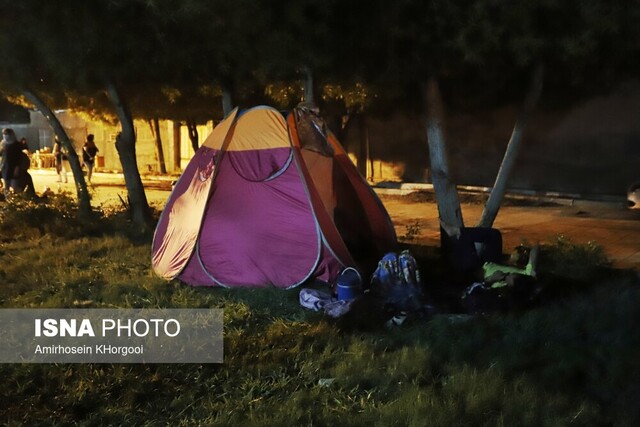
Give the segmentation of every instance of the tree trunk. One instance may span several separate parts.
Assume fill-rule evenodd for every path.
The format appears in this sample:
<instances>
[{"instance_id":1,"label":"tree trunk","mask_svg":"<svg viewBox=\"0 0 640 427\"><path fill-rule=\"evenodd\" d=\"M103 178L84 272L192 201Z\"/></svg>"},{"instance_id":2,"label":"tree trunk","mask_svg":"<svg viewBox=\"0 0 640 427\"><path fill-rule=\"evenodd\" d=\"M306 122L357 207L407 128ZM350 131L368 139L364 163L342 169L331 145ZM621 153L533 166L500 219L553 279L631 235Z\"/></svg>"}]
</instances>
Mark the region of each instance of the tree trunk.
<instances>
[{"instance_id":1,"label":"tree trunk","mask_svg":"<svg viewBox=\"0 0 640 427\"><path fill-rule=\"evenodd\" d=\"M173 124L173 170L177 171L181 170L181 123L178 121L174 121Z\"/></svg>"},{"instance_id":2,"label":"tree trunk","mask_svg":"<svg viewBox=\"0 0 640 427\"><path fill-rule=\"evenodd\" d=\"M368 131L367 127L366 118L364 114L360 114L358 120L359 118L359 138L360 140L357 159L357 168L360 173L365 180L367 176L368 147Z\"/></svg>"},{"instance_id":3,"label":"tree trunk","mask_svg":"<svg viewBox=\"0 0 640 427\"><path fill-rule=\"evenodd\" d=\"M187 120L186 124L187 126L189 137L194 153L198 150L199 146L199 137L197 128L197 124L192 120Z\"/></svg>"},{"instance_id":4,"label":"tree trunk","mask_svg":"<svg viewBox=\"0 0 640 427\"><path fill-rule=\"evenodd\" d=\"M492 227L505 194L507 183L519 151L525 126L532 111L536 106L540 96L543 82L544 70L543 65L538 65L535 69L525 102L515 124L493 187L484 208L479 222L477 227Z\"/></svg>"},{"instance_id":5,"label":"tree trunk","mask_svg":"<svg viewBox=\"0 0 640 427\"><path fill-rule=\"evenodd\" d=\"M369 152L369 164L371 172L371 173L369 177L369 181L373 182L375 179L375 171L374 167L375 165L374 161Z\"/></svg>"},{"instance_id":6,"label":"tree trunk","mask_svg":"<svg viewBox=\"0 0 640 427\"><path fill-rule=\"evenodd\" d=\"M223 117L227 117L233 109L233 105L232 90L229 85L225 85L222 89L222 101Z\"/></svg>"},{"instance_id":7,"label":"tree trunk","mask_svg":"<svg viewBox=\"0 0 640 427\"><path fill-rule=\"evenodd\" d=\"M68 152L68 159L74 178L78 199L78 203L79 211L81 216L88 216L91 212L90 196L88 191L79 159L74 147L62 125L49 107L44 103L40 97L30 90L24 90L23 94L27 100L33 104L47 119L56 134L60 140L62 145Z\"/></svg>"},{"instance_id":8,"label":"tree trunk","mask_svg":"<svg viewBox=\"0 0 640 427\"><path fill-rule=\"evenodd\" d=\"M368 176L369 181L373 181L373 160L371 157L371 141L369 138L369 127L365 128L365 133L366 137L365 138L367 162L371 168L371 175Z\"/></svg>"},{"instance_id":9,"label":"tree trunk","mask_svg":"<svg viewBox=\"0 0 640 427\"><path fill-rule=\"evenodd\" d=\"M305 65L302 69L305 77L304 84L304 93L303 95L305 103L315 106L314 84L313 79L313 74L310 68Z\"/></svg>"},{"instance_id":10,"label":"tree trunk","mask_svg":"<svg viewBox=\"0 0 640 427\"><path fill-rule=\"evenodd\" d=\"M121 125L121 131L116 138L116 148L118 152L122 167L126 186L128 194L129 205L134 223L146 229L151 216L148 203L138 168L136 154L136 137L133 123L133 119L128 107L121 97L113 82L107 83L107 93L110 100L114 106Z\"/></svg>"},{"instance_id":11,"label":"tree trunk","mask_svg":"<svg viewBox=\"0 0 640 427\"><path fill-rule=\"evenodd\" d=\"M464 225L461 209L456 186L453 182L450 174L445 142L442 130L444 115L441 96L437 79L430 78L424 91L427 112L426 123L426 128L434 189L438 208L441 226L449 236L457 236Z\"/></svg>"},{"instance_id":12,"label":"tree trunk","mask_svg":"<svg viewBox=\"0 0 640 427\"><path fill-rule=\"evenodd\" d=\"M348 141L346 137L354 121L353 119L353 114L348 112L345 114L335 115L330 118L330 127L334 132L335 136L345 149L349 148L348 147Z\"/></svg>"},{"instance_id":13,"label":"tree trunk","mask_svg":"<svg viewBox=\"0 0 640 427\"><path fill-rule=\"evenodd\" d=\"M156 153L158 160L159 171L162 175L167 173L165 162L161 136L159 123L159 119L157 117L149 121L150 128L153 135L155 143Z\"/></svg>"}]
</instances>

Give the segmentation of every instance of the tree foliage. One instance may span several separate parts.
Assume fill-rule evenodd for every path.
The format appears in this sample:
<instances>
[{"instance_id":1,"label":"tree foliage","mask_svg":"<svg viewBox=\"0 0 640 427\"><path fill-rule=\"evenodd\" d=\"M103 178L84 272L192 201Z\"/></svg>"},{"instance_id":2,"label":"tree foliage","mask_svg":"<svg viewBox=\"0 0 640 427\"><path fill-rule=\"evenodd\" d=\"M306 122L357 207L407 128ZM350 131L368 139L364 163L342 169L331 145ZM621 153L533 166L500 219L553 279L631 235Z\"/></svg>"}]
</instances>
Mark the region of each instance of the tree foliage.
<instances>
[{"instance_id":1,"label":"tree foliage","mask_svg":"<svg viewBox=\"0 0 640 427\"><path fill-rule=\"evenodd\" d=\"M489 0L428 1L400 0L394 2L320 1L253 1L187 0L177 3L168 0L92 1L63 0L55 3L30 0L5 2L8 22L14 23L11 34L0 38L9 54L1 75L43 86L33 88L50 95L62 86L57 102L96 111L109 108L101 94L107 74L126 93L135 114L146 118L158 116L210 117L221 115L219 104L223 86L232 90L239 105L275 99L288 103L300 100L296 88L304 66L313 71L320 99L325 87L348 87L357 82L374 88L378 101L370 105L418 106L415 88L430 75L437 75L442 82L445 98L455 105L486 106L488 102L512 101L520 97L536 62L548 64L550 88L566 93L579 92L608 84L624 76L637 75L638 29L639 7L632 1L609 2L604 0L519 0L512 2Z\"/></svg>"},{"instance_id":2,"label":"tree foliage","mask_svg":"<svg viewBox=\"0 0 640 427\"><path fill-rule=\"evenodd\" d=\"M301 81L307 71L313 76L319 106L341 126L351 114L424 109L421 87L433 77L439 82L446 108L478 109L497 104L521 102L534 68L543 63L547 71L542 99L557 101L600 90L627 77L638 77L640 45L640 3L633 0L509 0L407 0L362 2L353 0L257 1L187 0L110 0L82 1L0 0L6 24L0 38L4 62L0 70L0 89L6 96L18 95L24 86L38 93L52 109L71 108L112 120L117 116L106 92L108 85L118 89L134 117L146 119L165 118L193 123L222 117L222 93L232 94L235 104L246 106L266 102L288 109L301 100Z\"/></svg>"}]
</instances>

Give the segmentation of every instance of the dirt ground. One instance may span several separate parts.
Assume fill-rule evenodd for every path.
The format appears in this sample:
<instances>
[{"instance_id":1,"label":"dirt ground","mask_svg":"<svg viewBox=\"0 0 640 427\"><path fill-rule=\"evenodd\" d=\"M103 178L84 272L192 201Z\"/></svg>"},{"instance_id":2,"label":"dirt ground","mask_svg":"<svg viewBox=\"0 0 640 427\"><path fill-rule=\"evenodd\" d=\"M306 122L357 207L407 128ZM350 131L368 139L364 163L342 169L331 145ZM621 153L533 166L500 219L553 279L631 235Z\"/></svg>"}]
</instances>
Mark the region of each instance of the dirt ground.
<instances>
[{"instance_id":1,"label":"dirt ground","mask_svg":"<svg viewBox=\"0 0 640 427\"><path fill-rule=\"evenodd\" d=\"M578 201L565 205L528 206L506 205L501 207L494 225L502 233L505 252L509 252L514 247L523 242L530 244L552 242L561 235L576 243L585 243L592 241L603 247L607 256L616 267L640 269L640 212L627 210L623 205L597 202ZM380 196L391 217L399 237L417 235L415 243L438 246L440 241L440 234L437 207L434 201L420 201L411 196ZM463 218L467 226L474 226L481 216L483 204L467 202L462 204Z\"/></svg>"},{"instance_id":2,"label":"dirt ground","mask_svg":"<svg viewBox=\"0 0 640 427\"><path fill-rule=\"evenodd\" d=\"M514 246L524 242L531 244L553 242L560 234L576 243L595 242L603 247L606 254L616 267L640 269L640 211L630 211L622 204L581 201L566 201L561 204L538 205L529 202L507 203L500 210L494 226L502 232L505 252L509 252ZM381 194L380 198L388 211L400 238L412 237L411 243L439 246L439 226L437 208L432 197L416 195L400 196ZM93 180L92 193L94 206L120 204L119 195L126 199L123 176L116 174L96 173ZM143 177L149 204L161 208L169 197L171 186L171 178ZM57 183L55 172L51 170L32 170L36 191L41 192L47 185L54 191L59 189L75 193L74 183ZM462 212L466 226L474 226L480 217L483 205L473 200L463 198Z\"/></svg>"}]
</instances>

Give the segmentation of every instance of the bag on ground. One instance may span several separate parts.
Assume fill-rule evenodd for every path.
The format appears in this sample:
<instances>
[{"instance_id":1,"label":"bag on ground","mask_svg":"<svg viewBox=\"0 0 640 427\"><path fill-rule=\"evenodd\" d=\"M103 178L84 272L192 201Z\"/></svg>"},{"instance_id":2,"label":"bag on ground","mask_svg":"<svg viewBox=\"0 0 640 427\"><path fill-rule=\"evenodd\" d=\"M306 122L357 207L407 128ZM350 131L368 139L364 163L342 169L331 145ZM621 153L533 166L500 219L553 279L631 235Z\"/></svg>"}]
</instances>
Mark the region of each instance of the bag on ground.
<instances>
[{"instance_id":1,"label":"bag on ground","mask_svg":"<svg viewBox=\"0 0 640 427\"><path fill-rule=\"evenodd\" d=\"M416 261L409 251L405 250L399 254L392 252L388 253L380 260L371 280L370 291L374 296L380 300L386 308L394 312L405 311L415 311L423 306L422 298L423 294L422 290L423 286L421 276Z\"/></svg>"}]
</instances>

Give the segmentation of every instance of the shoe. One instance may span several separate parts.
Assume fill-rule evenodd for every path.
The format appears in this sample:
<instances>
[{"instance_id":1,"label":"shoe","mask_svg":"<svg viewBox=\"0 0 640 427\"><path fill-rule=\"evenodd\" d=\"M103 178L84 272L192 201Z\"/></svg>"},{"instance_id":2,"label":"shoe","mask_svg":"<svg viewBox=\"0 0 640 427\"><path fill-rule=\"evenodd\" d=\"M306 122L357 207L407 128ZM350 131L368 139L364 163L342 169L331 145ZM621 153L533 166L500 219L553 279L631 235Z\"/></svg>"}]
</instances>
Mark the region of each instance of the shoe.
<instances>
[{"instance_id":1,"label":"shoe","mask_svg":"<svg viewBox=\"0 0 640 427\"><path fill-rule=\"evenodd\" d=\"M537 274L536 273L537 264L539 255L539 251L540 249L538 245L536 245L531 249L529 257L528 268L530 265L531 272L531 276L535 278Z\"/></svg>"}]
</instances>

